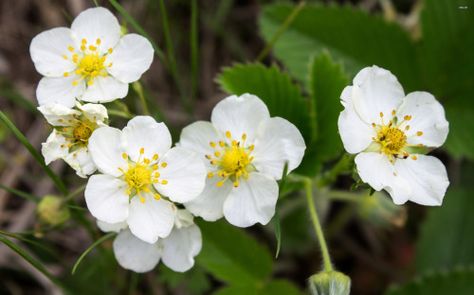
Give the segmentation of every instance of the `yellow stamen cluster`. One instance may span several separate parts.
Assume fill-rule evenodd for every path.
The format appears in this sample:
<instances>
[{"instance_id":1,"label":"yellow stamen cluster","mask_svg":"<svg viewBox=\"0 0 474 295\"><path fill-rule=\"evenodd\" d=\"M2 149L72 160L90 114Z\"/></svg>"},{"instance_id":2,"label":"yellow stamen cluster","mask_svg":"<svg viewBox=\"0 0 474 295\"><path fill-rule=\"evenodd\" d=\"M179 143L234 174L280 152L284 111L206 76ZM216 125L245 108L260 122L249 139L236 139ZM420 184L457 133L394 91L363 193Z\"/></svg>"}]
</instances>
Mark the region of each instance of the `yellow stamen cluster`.
<instances>
[{"instance_id":1,"label":"yellow stamen cluster","mask_svg":"<svg viewBox=\"0 0 474 295\"><path fill-rule=\"evenodd\" d=\"M67 143L61 145L61 149L67 147L69 150L71 152L80 147L87 146L88 141L94 130L98 127L97 123L90 120L83 114L78 115L74 115L72 118L68 119L68 126L56 127L57 132L62 135L66 139ZM63 118L58 120L63 123Z\"/></svg>"},{"instance_id":2,"label":"yellow stamen cluster","mask_svg":"<svg viewBox=\"0 0 474 295\"><path fill-rule=\"evenodd\" d=\"M153 195L156 200L160 200L161 196L152 185L158 183L165 185L169 182L164 179L160 179L159 166L157 163L158 159L158 154L154 154L152 158L143 158L144 152L144 148L140 148L140 156L136 162L131 161L127 153L122 154L123 158L128 161L128 168L126 169L118 168L123 174L123 178L127 186L126 193L131 198L137 195L142 203L145 203L145 198L142 193L149 193ZM168 165L163 161L160 166L164 168Z\"/></svg>"},{"instance_id":3,"label":"yellow stamen cluster","mask_svg":"<svg viewBox=\"0 0 474 295\"><path fill-rule=\"evenodd\" d=\"M214 149L214 153L206 156L206 158L210 161L211 165L216 166L216 170L208 173L208 177L211 178L217 176L223 179L216 183L218 187L222 186L226 180L230 179L233 183L234 187L238 187L240 177L247 179L250 171L254 168L251 164L254 158L250 155L254 148L254 145L246 146L245 142L248 136L244 133L239 141L232 139L232 135L230 131L226 131L225 133L226 141L222 140L217 142L209 142L210 146Z\"/></svg>"},{"instance_id":4,"label":"yellow stamen cluster","mask_svg":"<svg viewBox=\"0 0 474 295\"><path fill-rule=\"evenodd\" d=\"M409 154L405 148L413 146L413 145L408 144L406 132L410 129L408 122L412 119L412 115L405 115L402 121L399 122L394 109L391 113L393 118L386 124L384 120L384 113L380 111L381 124L371 123L376 132L376 136L372 138L374 142L378 144L379 151L388 156L391 162L394 162L396 158L408 158ZM424 132L418 131L415 135L421 136ZM411 159L416 160L417 156L412 156Z\"/></svg>"},{"instance_id":5,"label":"yellow stamen cluster","mask_svg":"<svg viewBox=\"0 0 474 295\"><path fill-rule=\"evenodd\" d=\"M106 64L107 55L113 52L113 48L109 48L105 54L100 54L99 50L101 43L101 39L97 38L94 44L88 44L87 39L82 39L80 49L78 50L72 45L68 46L68 50L72 56L70 57L63 53L63 59L70 60L77 66L73 73L81 77L79 80L75 80L71 83L75 86L82 80L85 80L88 86L93 85L95 77L106 77L108 74L106 68L112 66L112 63ZM65 72L62 76L67 77L71 75L71 72Z\"/></svg>"}]
</instances>

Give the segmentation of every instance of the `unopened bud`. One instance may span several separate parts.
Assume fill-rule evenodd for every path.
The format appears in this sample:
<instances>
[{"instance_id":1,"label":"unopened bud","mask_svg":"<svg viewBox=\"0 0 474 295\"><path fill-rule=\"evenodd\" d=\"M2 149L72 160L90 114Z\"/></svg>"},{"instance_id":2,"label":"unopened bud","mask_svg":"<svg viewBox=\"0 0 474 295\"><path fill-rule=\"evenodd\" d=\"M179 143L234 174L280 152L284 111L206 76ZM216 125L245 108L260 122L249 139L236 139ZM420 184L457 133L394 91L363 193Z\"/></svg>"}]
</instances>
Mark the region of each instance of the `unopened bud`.
<instances>
[{"instance_id":1,"label":"unopened bud","mask_svg":"<svg viewBox=\"0 0 474 295\"><path fill-rule=\"evenodd\" d=\"M51 195L45 195L42 199L38 205L37 209L37 213L41 221L42 222L53 226L61 224L68 220L70 217L70 212L68 208L63 204L63 199L59 197Z\"/></svg>"},{"instance_id":2,"label":"unopened bud","mask_svg":"<svg viewBox=\"0 0 474 295\"><path fill-rule=\"evenodd\" d=\"M317 274L313 275L309 278L309 287L312 295L349 295L351 282L349 277L342 273L337 271L324 271Z\"/></svg>"},{"instance_id":3,"label":"unopened bud","mask_svg":"<svg viewBox=\"0 0 474 295\"><path fill-rule=\"evenodd\" d=\"M358 216L364 219L376 226L384 228L391 226L395 226L400 227L404 225L407 217L406 210L403 206L398 205L394 204L392 200L383 192L376 192L372 195L364 195L361 200L357 209Z\"/></svg>"}]
</instances>

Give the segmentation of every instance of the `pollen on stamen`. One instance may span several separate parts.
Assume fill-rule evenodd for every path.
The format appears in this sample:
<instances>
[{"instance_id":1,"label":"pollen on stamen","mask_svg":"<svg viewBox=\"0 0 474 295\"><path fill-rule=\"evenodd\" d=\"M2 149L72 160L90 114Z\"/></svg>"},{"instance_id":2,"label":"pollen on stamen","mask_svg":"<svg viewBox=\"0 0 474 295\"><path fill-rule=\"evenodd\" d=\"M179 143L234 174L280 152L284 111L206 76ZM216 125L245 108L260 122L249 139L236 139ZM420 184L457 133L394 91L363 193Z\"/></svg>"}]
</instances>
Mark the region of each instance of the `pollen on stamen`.
<instances>
[{"instance_id":1,"label":"pollen on stamen","mask_svg":"<svg viewBox=\"0 0 474 295\"><path fill-rule=\"evenodd\" d=\"M161 167L164 168L168 167L167 166L167 164L168 163L165 162L161 163Z\"/></svg>"},{"instance_id":2,"label":"pollen on stamen","mask_svg":"<svg viewBox=\"0 0 474 295\"><path fill-rule=\"evenodd\" d=\"M99 45L101 44L101 39L99 38L96 39L96 44Z\"/></svg>"},{"instance_id":3,"label":"pollen on stamen","mask_svg":"<svg viewBox=\"0 0 474 295\"><path fill-rule=\"evenodd\" d=\"M210 144L209 145L214 148L215 146L216 148L216 143L212 141L208 143Z\"/></svg>"},{"instance_id":4,"label":"pollen on stamen","mask_svg":"<svg viewBox=\"0 0 474 295\"><path fill-rule=\"evenodd\" d=\"M68 59L67 55L63 54L62 57L63 59L68 60Z\"/></svg>"},{"instance_id":5,"label":"pollen on stamen","mask_svg":"<svg viewBox=\"0 0 474 295\"><path fill-rule=\"evenodd\" d=\"M140 201L141 203L145 203L145 198L141 196L139 196Z\"/></svg>"},{"instance_id":6,"label":"pollen on stamen","mask_svg":"<svg viewBox=\"0 0 474 295\"><path fill-rule=\"evenodd\" d=\"M220 155L220 152L217 151L213 154L217 157L220 157L221 153Z\"/></svg>"},{"instance_id":7,"label":"pollen on stamen","mask_svg":"<svg viewBox=\"0 0 474 295\"><path fill-rule=\"evenodd\" d=\"M383 112L380 112L379 115L381 118L384 116Z\"/></svg>"},{"instance_id":8,"label":"pollen on stamen","mask_svg":"<svg viewBox=\"0 0 474 295\"><path fill-rule=\"evenodd\" d=\"M145 148L141 147L139 152L140 154L144 154L144 149Z\"/></svg>"},{"instance_id":9,"label":"pollen on stamen","mask_svg":"<svg viewBox=\"0 0 474 295\"><path fill-rule=\"evenodd\" d=\"M72 84L73 86L77 86L78 85L78 81L76 80L77 81L73 81Z\"/></svg>"},{"instance_id":10,"label":"pollen on stamen","mask_svg":"<svg viewBox=\"0 0 474 295\"><path fill-rule=\"evenodd\" d=\"M417 156L414 155L410 157L412 158L410 159L417 160Z\"/></svg>"},{"instance_id":11,"label":"pollen on stamen","mask_svg":"<svg viewBox=\"0 0 474 295\"><path fill-rule=\"evenodd\" d=\"M90 45L89 48L89 50L94 51L98 48L97 47L93 45Z\"/></svg>"},{"instance_id":12,"label":"pollen on stamen","mask_svg":"<svg viewBox=\"0 0 474 295\"><path fill-rule=\"evenodd\" d=\"M158 160L158 156L159 158L158 154L154 153L156 154L154 154L152 159L155 161Z\"/></svg>"},{"instance_id":13,"label":"pollen on stamen","mask_svg":"<svg viewBox=\"0 0 474 295\"><path fill-rule=\"evenodd\" d=\"M423 132L421 131L417 131L416 134L418 136L422 136L423 134Z\"/></svg>"},{"instance_id":14,"label":"pollen on stamen","mask_svg":"<svg viewBox=\"0 0 474 295\"><path fill-rule=\"evenodd\" d=\"M74 52L74 47L72 46L68 46L68 50L71 52Z\"/></svg>"},{"instance_id":15,"label":"pollen on stamen","mask_svg":"<svg viewBox=\"0 0 474 295\"><path fill-rule=\"evenodd\" d=\"M234 181L233 185L234 187L238 187L239 186L239 182L237 180L235 181Z\"/></svg>"},{"instance_id":16,"label":"pollen on stamen","mask_svg":"<svg viewBox=\"0 0 474 295\"><path fill-rule=\"evenodd\" d=\"M161 184L164 185L168 184L168 181L167 180L163 180L162 179Z\"/></svg>"},{"instance_id":17,"label":"pollen on stamen","mask_svg":"<svg viewBox=\"0 0 474 295\"><path fill-rule=\"evenodd\" d=\"M224 183L224 181L220 181L216 183L217 188L218 187L222 187Z\"/></svg>"},{"instance_id":18,"label":"pollen on stamen","mask_svg":"<svg viewBox=\"0 0 474 295\"><path fill-rule=\"evenodd\" d=\"M113 49L111 48L108 49L108 54L111 54L113 51Z\"/></svg>"},{"instance_id":19,"label":"pollen on stamen","mask_svg":"<svg viewBox=\"0 0 474 295\"><path fill-rule=\"evenodd\" d=\"M392 116L395 116L396 112L396 110L392 110L392 113L391 111Z\"/></svg>"},{"instance_id":20,"label":"pollen on stamen","mask_svg":"<svg viewBox=\"0 0 474 295\"><path fill-rule=\"evenodd\" d=\"M224 147L225 145L224 141L219 141L219 145L220 147Z\"/></svg>"},{"instance_id":21,"label":"pollen on stamen","mask_svg":"<svg viewBox=\"0 0 474 295\"><path fill-rule=\"evenodd\" d=\"M161 195L157 193L155 194L154 195L154 199L156 200L160 200L161 199Z\"/></svg>"},{"instance_id":22,"label":"pollen on stamen","mask_svg":"<svg viewBox=\"0 0 474 295\"><path fill-rule=\"evenodd\" d=\"M245 133L243 133L241 138L243 138L241 139L245 141L247 137L247 134Z\"/></svg>"},{"instance_id":23,"label":"pollen on stamen","mask_svg":"<svg viewBox=\"0 0 474 295\"><path fill-rule=\"evenodd\" d=\"M63 77L68 77L69 75L69 73L68 72L64 72L63 75Z\"/></svg>"},{"instance_id":24,"label":"pollen on stamen","mask_svg":"<svg viewBox=\"0 0 474 295\"><path fill-rule=\"evenodd\" d=\"M212 178L214 176L213 172L209 172L207 175L208 178Z\"/></svg>"},{"instance_id":25,"label":"pollen on stamen","mask_svg":"<svg viewBox=\"0 0 474 295\"><path fill-rule=\"evenodd\" d=\"M230 139L232 136L230 131L226 131L225 134L226 137Z\"/></svg>"},{"instance_id":26,"label":"pollen on stamen","mask_svg":"<svg viewBox=\"0 0 474 295\"><path fill-rule=\"evenodd\" d=\"M405 115L404 118L405 121L407 121L411 120L412 116L408 115Z\"/></svg>"},{"instance_id":27,"label":"pollen on stamen","mask_svg":"<svg viewBox=\"0 0 474 295\"><path fill-rule=\"evenodd\" d=\"M124 159L128 159L128 154L124 152L123 154L122 152L122 158Z\"/></svg>"},{"instance_id":28,"label":"pollen on stamen","mask_svg":"<svg viewBox=\"0 0 474 295\"><path fill-rule=\"evenodd\" d=\"M146 158L144 159L144 163L148 165L149 163L150 165L150 159Z\"/></svg>"},{"instance_id":29,"label":"pollen on stamen","mask_svg":"<svg viewBox=\"0 0 474 295\"><path fill-rule=\"evenodd\" d=\"M410 125L407 125L405 128L406 132L407 131L410 129Z\"/></svg>"},{"instance_id":30,"label":"pollen on stamen","mask_svg":"<svg viewBox=\"0 0 474 295\"><path fill-rule=\"evenodd\" d=\"M211 159L211 155L205 155L205 158L209 160Z\"/></svg>"},{"instance_id":31,"label":"pollen on stamen","mask_svg":"<svg viewBox=\"0 0 474 295\"><path fill-rule=\"evenodd\" d=\"M375 123L371 123L372 127L374 127L375 129L376 125Z\"/></svg>"},{"instance_id":32,"label":"pollen on stamen","mask_svg":"<svg viewBox=\"0 0 474 295\"><path fill-rule=\"evenodd\" d=\"M81 41L81 44L86 44L87 42L87 41L84 37Z\"/></svg>"},{"instance_id":33,"label":"pollen on stamen","mask_svg":"<svg viewBox=\"0 0 474 295\"><path fill-rule=\"evenodd\" d=\"M155 164L152 166L152 170L155 170L153 171L158 170L158 166L159 165Z\"/></svg>"}]
</instances>

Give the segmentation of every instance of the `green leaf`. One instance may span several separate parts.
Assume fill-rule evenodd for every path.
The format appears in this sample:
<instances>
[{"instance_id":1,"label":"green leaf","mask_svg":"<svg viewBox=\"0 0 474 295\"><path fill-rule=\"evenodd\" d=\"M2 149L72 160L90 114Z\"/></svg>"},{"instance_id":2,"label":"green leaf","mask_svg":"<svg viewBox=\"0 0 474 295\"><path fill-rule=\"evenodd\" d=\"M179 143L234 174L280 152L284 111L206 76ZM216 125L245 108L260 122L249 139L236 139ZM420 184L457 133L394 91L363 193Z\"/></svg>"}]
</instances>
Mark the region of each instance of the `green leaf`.
<instances>
[{"instance_id":1,"label":"green leaf","mask_svg":"<svg viewBox=\"0 0 474 295\"><path fill-rule=\"evenodd\" d=\"M68 193L66 187L60 178L45 164L44 159L39 152L35 149L24 135L6 115L6 114L0 111L0 120L5 126L11 130L11 131L23 145L30 153L40 165L46 173L52 180L56 186L59 191L64 194Z\"/></svg>"},{"instance_id":2,"label":"green leaf","mask_svg":"<svg viewBox=\"0 0 474 295\"><path fill-rule=\"evenodd\" d=\"M343 70L340 64L334 62L328 52L324 52L313 59L310 68L310 90L312 97L316 122L317 132L317 140L309 147L308 156L311 160L304 163L301 169L308 172L308 174L315 175L322 163L335 159L342 153L342 143L338 132L337 123L339 114L342 110L340 99L341 92L348 83L348 79Z\"/></svg>"},{"instance_id":3,"label":"green leaf","mask_svg":"<svg viewBox=\"0 0 474 295\"><path fill-rule=\"evenodd\" d=\"M445 295L449 294L464 295L469 295L474 294L474 270L472 269L465 269L453 270L448 272L438 273L433 273L422 277L399 287L395 287L388 290L384 295Z\"/></svg>"},{"instance_id":4,"label":"green leaf","mask_svg":"<svg viewBox=\"0 0 474 295\"><path fill-rule=\"evenodd\" d=\"M341 61L352 76L362 68L375 64L391 70L408 89L414 89L414 86L419 84L419 71L416 60L416 51L407 33L394 23L389 23L377 16L373 16L349 6L335 6L307 5L299 14L274 46L274 53L277 58L282 61L292 74L301 81L308 85L308 65L311 57L320 54L326 50L330 51L337 62ZM274 4L265 7L260 18L260 27L263 36L267 43L293 9L292 5Z\"/></svg>"},{"instance_id":5,"label":"green leaf","mask_svg":"<svg viewBox=\"0 0 474 295\"><path fill-rule=\"evenodd\" d=\"M431 209L428 216L421 229L420 239L417 244L416 251L416 265L418 272L424 272L428 270L443 269L448 269L458 265L470 265L474 264L474 237L472 234L474 231L474 198L474 190L450 190L446 195L444 199L444 203L442 207Z\"/></svg>"},{"instance_id":6,"label":"green leaf","mask_svg":"<svg viewBox=\"0 0 474 295\"><path fill-rule=\"evenodd\" d=\"M302 295L303 293L292 283L288 281L284 280L274 280L269 282L262 286L233 286L225 287L221 289L214 293L214 295L243 295L241 294L250 295Z\"/></svg>"},{"instance_id":7,"label":"green leaf","mask_svg":"<svg viewBox=\"0 0 474 295\"><path fill-rule=\"evenodd\" d=\"M293 83L288 75L279 70L276 66L266 67L261 64L257 63L255 64L237 64L231 67L224 68L223 72L217 77L217 81L223 90L227 93L239 95L246 93L250 93L256 95L263 100L269 109L271 116L279 116L288 120L297 126L305 139L306 143L310 142L315 135L315 131L311 121L310 113L303 111L308 109L310 102L304 99L298 86Z\"/></svg>"},{"instance_id":8,"label":"green leaf","mask_svg":"<svg viewBox=\"0 0 474 295\"><path fill-rule=\"evenodd\" d=\"M272 271L272 258L268 250L242 230L228 224L224 221L210 223L198 222L202 232L203 238L203 247L201 252L197 259L198 263L218 279L236 285L256 285L262 282L269 277Z\"/></svg>"},{"instance_id":9,"label":"green leaf","mask_svg":"<svg viewBox=\"0 0 474 295\"><path fill-rule=\"evenodd\" d=\"M36 269L43 274L56 285L60 287L62 287L61 283L44 267L42 263L34 258L28 253L23 249L5 237L0 235L0 242L4 243L7 246L18 254L22 257Z\"/></svg>"},{"instance_id":10,"label":"green leaf","mask_svg":"<svg viewBox=\"0 0 474 295\"><path fill-rule=\"evenodd\" d=\"M33 202L37 203L41 200L40 199L39 197L16 189L5 186L2 184L0 184L0 189L2 189L10 193L25 199Z\"/></svg>"},{"instance_id":11,"label":"green leaf","mask_svg":"<svg viewBox=\"0 0 474 295\"><path fill-rule=\"evenodd\" d=\"M472 94L474 90L474 80L471 75L474 71L474 51L467 48L474 48L474 11L471 6L471 1L465 0L425 0L421 17L423 40L420 45L420 58L422 66L424 81L430 91L434 92L435 96L444 102L450 127L450 132L446 144L446 148L453 156L458 157L466 156L474 161L474 120L474 105L472 101ZM460 9L464 6L469 9Z\"/></svg>"}]
</instances>

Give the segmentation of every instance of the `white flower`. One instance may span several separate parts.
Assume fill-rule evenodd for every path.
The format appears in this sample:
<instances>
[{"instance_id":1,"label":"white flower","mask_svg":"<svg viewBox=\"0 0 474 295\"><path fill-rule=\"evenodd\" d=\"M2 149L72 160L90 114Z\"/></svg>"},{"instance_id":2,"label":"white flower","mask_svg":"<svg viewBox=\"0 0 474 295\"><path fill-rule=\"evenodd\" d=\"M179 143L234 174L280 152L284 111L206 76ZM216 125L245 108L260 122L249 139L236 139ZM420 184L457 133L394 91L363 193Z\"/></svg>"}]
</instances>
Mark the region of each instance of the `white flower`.
<instances>
[{"instance_id":1,"label":"white flower","mask_svg":"<svg viewBox=\"0 0 474 295\"><path fill-rule=\"evenodd\" d=\"M430 94L426 92L413 92L405 96L403 89L395 77L389 71L374 66L362 69L354 78L353 85L346 87L341 94L341 101L345 108L339 117L338 126L345 149L351 154L358 154L355 159L358 172L362 180L378 191L384 189L389 192L395 204L402 204L409 200L424 205L440 205L442 201L449 183L444 165L435 157L419 154L421 149L440 147L446 139L449 129L449 125L445 118L444 110L440 103Z\"/></svg>"},{"instance_id":2,"label":"white flower","mask_svg":"<svg viewBox=\"0 0 474 295\"><path fill-rule=\"evenodd\" d=\"M58 103L70 107L74 106L75 100L78 99L89 102L106 102L125 97L128 92L128 83L137 81L150 66L153 59L153 49L149 41L140 35L134 34L121 35L121 29L117 19L110 11L104 8L99 7L85 10L75 18L70 28L61 27L48 30L37 35L32 41L30 47L30 53L37 71L44 76L39 83L36 94L40 105Z\"/></svg>"},{"instance_id":3,"label":"white flower","mask_svg":"<svg viewBox=\"0 0 474 295\"><path fill-rule=\"evenodd\" d=\"M54 128L46 142L42 144L42 153L45 159L46 164L58 159L63 159L76 171L77 175L84 178L92 173L97 169L88 151L88 140L95 129L106 125L108 117L106 108L98 104L87 104L83 105L77 104L76 109L72 109L58 104L51 104L37 108L44 115L46 119Z\"/></svg>"},{"instance_id":4,"label":"white flower","mask_svg":"<svg viewBox=\"0 0 474 295\"><path fill-rule=\"evenodd\" d=\"M95 131L89 141L89 149L93 160L102 174L97 174L90 177L85 190L85 199L91 214L99 220L108 223L126 222L134 235L145 242L155 243L159 237L166 237L172 229L176 208L170 200L174 202L187 202L198 196L202 191L205 183L206 171L204 164L195 153L180 147L171 148L171 136L165 124L157 122L149 116L137 116L128 122L127 126L122 131L109 127L104 127Z\"/></svg>"},{"instance_id":5,"label":"white flower","mask_svg":"<svg viewBox=\"0 0 474 295\"><path fill-rule=\"evenodd\" d=\"M194 266L194 257L198 255L202 246L202 237L199 227L193 223L193 217L187 210L178 210L175 220L173 229L167 238L160 239L155 243L147 243L137 238L126 228L126 224L122 223L114 224L107 224L102 222L98 222L99 227L106 232L112 231L120 233L114 241L113 246L114 253L118 262L122 267L139 273L152 271L161 259L166 266L177 272L185 272Z\"/></svg>"},{"instance_id":6,"label":"white flower","mask_svg":"<svg viewBox=\"0 0 474 295\"><path fill-rule=\"evenodd\" d=\"M194 214L200 216L209 221L214 221L224 216L231 224L241 227L248 227L258 222L262 224L268 223L274 214L278 195L278 186L276 180L280 179L286 162L288 162L288 173L296 168L301 162L305 148L304 140L296 127L285 119L277 117L270 118L269 112L266 106L258 97L248 94L240 96L231 96L224 99L216 105L212 113L211 122L198 121L183 129L180 140L179 145L196 151L203 159L207 159L208 177L204 191L198 198L183 205Z\"/></svg>"}]
</instances>

